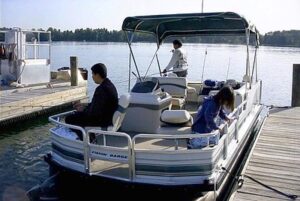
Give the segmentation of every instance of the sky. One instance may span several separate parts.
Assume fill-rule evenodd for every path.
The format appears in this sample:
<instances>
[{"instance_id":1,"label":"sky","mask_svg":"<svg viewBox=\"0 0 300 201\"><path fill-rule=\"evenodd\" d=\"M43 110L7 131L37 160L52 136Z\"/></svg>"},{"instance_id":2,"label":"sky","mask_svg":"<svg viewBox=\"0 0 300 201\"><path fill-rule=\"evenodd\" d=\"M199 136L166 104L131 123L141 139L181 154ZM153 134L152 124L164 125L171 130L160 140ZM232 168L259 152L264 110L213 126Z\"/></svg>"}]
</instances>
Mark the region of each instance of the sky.
<instances>
[{"instance_id":1,"label":"sky","mask_svg":"<svg viewBox=\"0 0 300 201\"><path fill-rule=\"evenodd\" d=\"M49 27L57 28L63 30L73 30L77 28L106 28L109 30L120 30L124 18L128 16L143 15L201 12L201 8L202 0L0 0L0 27L18 27L26 29L39 28L47 29ZM261 34L272 31L277 31L295 29L300 30L300 0L204 0L204 12L230 11L237 12L256 25Z\"/></svg>"}]
</instances>

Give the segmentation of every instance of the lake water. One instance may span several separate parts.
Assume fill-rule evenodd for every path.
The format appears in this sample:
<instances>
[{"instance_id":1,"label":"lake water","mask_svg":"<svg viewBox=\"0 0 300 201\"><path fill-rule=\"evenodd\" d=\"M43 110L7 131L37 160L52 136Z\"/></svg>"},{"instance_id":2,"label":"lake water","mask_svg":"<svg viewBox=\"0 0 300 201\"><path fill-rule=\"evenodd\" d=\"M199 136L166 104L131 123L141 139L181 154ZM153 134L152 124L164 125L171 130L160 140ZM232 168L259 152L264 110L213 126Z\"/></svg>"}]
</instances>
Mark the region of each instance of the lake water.
<instances>
[{"instance_id":1,"label":"lake water","mask_svg":"<svg viewBox=\"0 0 300 201\"><path fill-rule=\"evenodd\" d=\"M77 56L79 61L79 65L88 69L97 62L101 62L107 65L108 69L108 76L116 85L120 94L128 91L128 67L129 49L126 43L62 43L54 43L52 47L52 71L63 66L69 66L69 56ZM286 106L291 105L292 67L294 63L300 63L300 48L262 47L260 47L258 54L258 76L263 82L262 102L267 105ZM228 78L232 78L240 81L245 73L246 53L246 47L238 45L191 44L183 44L188 53L189 72L188 77L189 80L201 80L205 51L207 48L207 53L204 72L204 79L226 80L229 61L230 59ZM144 43L133 44L133 49L136 58L137 64L141 71L142 76L149 65L156 48L156 44ZM172 44L163 44L158 53L160 64L163 68L167 65L172 55L171 50ZM149 70L149 74L158 73L158 66L155 60ZM89 89L91 97L94 90L95 86L89 75ZM253 49L251 49L251 68L253 57ZM132 65L132 71L134 71L134 65Z\"/></svg>"},{"instance_id":2,"label":"lake water","mask_svg":"<svg viewBox=\"0 0 300 201\"><path fill-rule=\"evenodd\" d=\"M47 117L43 117L32 121L13 126L13 128L1 130L0 141L0 200L9 200L9 198L24 196L25 191L46 179L48 175L48 165L43 161L42 156L50 150L50 143L48 130L51 126L47 121ZM89 69L89 94L91 97L96 86L91 79L90 67L97 62L101 62L107 65L109 78L114 82L120 94L127 92L128 88L128 64L129 50L127 44L121 43L81 43L75 42L67 43L64 42L60 43L53 43L52 50L51 65L52 70L65 66L69 66L69 56L77 56L79 60L79 66ZM267 105L284 106L289 106L291 101L292 73L292 65L295 63L300 63L300 48L260 47L258 55L258 75L259 79L263 80L263 87L262 102ZM202 72L205 50L207 50L206 60L204 74L204 79L226 80L227 70L229 78L233 78L240 81L245 72L246 54L246 50L245 46L233 45L193 44L183 44L188 53L189 72L188 77L189 80L200 80ZM142 76L149 65L149 64L156 48L156 44L142 43L132 45ZM162 68L166 66L171 56L171 44L164 44L159 51L158 54ZM149 74L153 74L158 72L158 67L155 61L149 70ZM251 58L253 58L253 49L251 49Z\"/></svg>"}]
</instances>

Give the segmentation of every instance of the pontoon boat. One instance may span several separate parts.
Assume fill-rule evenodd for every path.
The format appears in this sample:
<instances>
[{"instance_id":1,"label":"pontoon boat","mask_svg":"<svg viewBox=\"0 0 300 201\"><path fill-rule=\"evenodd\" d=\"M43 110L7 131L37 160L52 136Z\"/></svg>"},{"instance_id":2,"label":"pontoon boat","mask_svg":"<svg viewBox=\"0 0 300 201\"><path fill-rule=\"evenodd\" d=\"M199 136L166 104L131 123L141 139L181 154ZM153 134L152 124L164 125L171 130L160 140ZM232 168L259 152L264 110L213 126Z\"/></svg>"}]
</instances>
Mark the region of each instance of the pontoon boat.
<instances>
[{"instance_id":1,"label":"pontoon boat","mask_svg":"<svg viewBox=\"0 0 300 201\"><path fill-rule=\"evenodd\" d=\"M127 95L120 95L118 108L113 117L113 126L106 128L84 128L64 123L63 118L74 111L72 111L52 116L48 119L56 126L50 129L51 135L52 152L46 156L46 160L52 167L78 173L87 177L105 178L116 181L122 181L129 184L141 184L163 186L198 186L199 191L215 191L217 195L223 188L230 175L223 169L230 171L239 164L240 155L249 143L254 129L264 120L260 116L262 110L261 99L262 83L257 76L256 54L259 44L259 35L255 26L249 24L245 18L235 13L230 12L202 13L144 16L128 17L123 21L122 29L126 34L130 51L130 59L134 65L137 78L136 82ZM244 35L245 37L247 55L245 69L245 75L238 81L230 79L226 80L219 80L219 83L228 84L234 88L235 96L235 109L229 115L236 118L230 124L220 121L220 127L223 128L218 144L209 144L201 149L187 149L187 139L203 137L208 138L215 136L216 132L209 133L193 134L191 130L192 121L205 96L213 95L220 89L220 85L211 86L200 80L190 81L186 78L173 76L155 76L141 75L135 59L131 45L135 33L150 33L156 37L157 48L150 65L157 58L158 73L161 71L157 53L162 43L169 37L215 35L213 36ZM255 42L255 51L253 65L250 66L249 47L250 36L254 36ZM76 139L76 135L69 132L70 128L80 130L83 135L83 141ZM91 134L96 134L96 140L91 143L90 138ZM130 71L128 80L132 80Z\"/></svg>"}]
</instances>

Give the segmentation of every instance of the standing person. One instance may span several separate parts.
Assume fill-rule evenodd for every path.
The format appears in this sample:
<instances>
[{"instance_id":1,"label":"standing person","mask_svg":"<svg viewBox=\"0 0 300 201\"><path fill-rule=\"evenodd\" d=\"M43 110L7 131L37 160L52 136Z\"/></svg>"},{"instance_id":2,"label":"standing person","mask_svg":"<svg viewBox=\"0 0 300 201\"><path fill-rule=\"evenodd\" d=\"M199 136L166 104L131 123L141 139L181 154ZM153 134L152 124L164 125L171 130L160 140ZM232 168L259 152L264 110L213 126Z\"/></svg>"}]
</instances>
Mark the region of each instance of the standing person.
<instances>
[{"instance_id":1,"label":"standing person","mask_svg":"<svg viewBox=\"0 0 300 201\"><path fill-rule=\"evenodd\" d=\"M171 69L172 67L173 69L173 73L174 73L179 77L186 77L187 75L187 68L188 68L186 52L185 50L181 48L182 46L182 42L179 40L174 40L173 43L174 50L172 51L173 53L172 57L169 63L165 69L164 68L163 73L165 73Z\"/></svg>"},{"instance_id":2,"label":"standing person","mask_svg":"<svg viewBox=\"0 0 300 201\"><path fill-rule=\"evenodd\" d=\"M105 65L101 63L97 63L91 67L92 73L92 77L95 83L99 85L95 90L91 103L86 107L79 103L75 104L74 106L77 111L73 114L70 115L65 118L65 123L83 127L90 126L94 126L107 127L112 125L112 118L114 113L117 109L118 105L118 94L116 89L114 85L107 77L107 69ZM82 141L82 136L81 131L79 137Z\"/></svg>"},{"instance_id":3,"label":"standing person","mask_svg":"<svg viewBox=\"0 0 300 201\"><path fill-rule=\"evenodd\" d=\"M234 93L233 89L229 86L224 86L216 95L205 98L202 107L198 111L195 121L192 126L192 133L210 133L216 130L219 132L222 130L217 126L215 120L218 115L222 119L226 121L232 121L233 119L228 117L224 112L223 109L224 106L233 111L234 107ZM202 148L207 146L209 142L212 144L217 144L218 136L213 136L208 141L207 137L189 139L188 144L188 148Z\"/></svg>"}]
</instances>

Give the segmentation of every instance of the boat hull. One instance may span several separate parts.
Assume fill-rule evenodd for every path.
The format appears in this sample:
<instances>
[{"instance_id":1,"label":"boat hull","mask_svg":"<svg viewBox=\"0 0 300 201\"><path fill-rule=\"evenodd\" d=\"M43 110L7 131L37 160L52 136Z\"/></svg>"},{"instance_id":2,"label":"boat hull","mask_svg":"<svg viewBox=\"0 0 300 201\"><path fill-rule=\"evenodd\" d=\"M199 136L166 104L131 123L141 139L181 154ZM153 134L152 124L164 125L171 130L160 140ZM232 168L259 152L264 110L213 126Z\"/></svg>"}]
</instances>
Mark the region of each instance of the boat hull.
<instances>
[{"instance_id":1,"label":"boat hull","mask_svg":"<svg viewBox=\"0 0 300 201\"><path fill-rule=\"evenodd\" d=\"M165 192L169 190L176 191L184 189L189 189L189 191L202 192L202 197L206 192L211 191L218 190L218 194L221 198L227 190L226 187L228 183L232 181L231 175L224 171L220 174L219 178L215 184L211 183L207 179L205 183L197 184L186 184L170 185L147 183L146 182L128 181L120 180L99 175L92 175L77 171L67 167L63 166L55 161L52 157L51 152L44 157L45 161L49 164L50 168L50 176L58 173L62 176L75 179L82 180L89 183L93 186L103 186L101 185L123 187L131 189L140 189L140 188L144 190L163 189ZM255 119L257 119L248 130L246 135L246 139L244 139L233 157L230 158L235 159L228 163L226 168L228 172L234 173L239 167L243 158L249 147L254 138L261 128L263 122L266 116L263 110L263 105L259 110Z\"/></svg>"}]
</instances>

